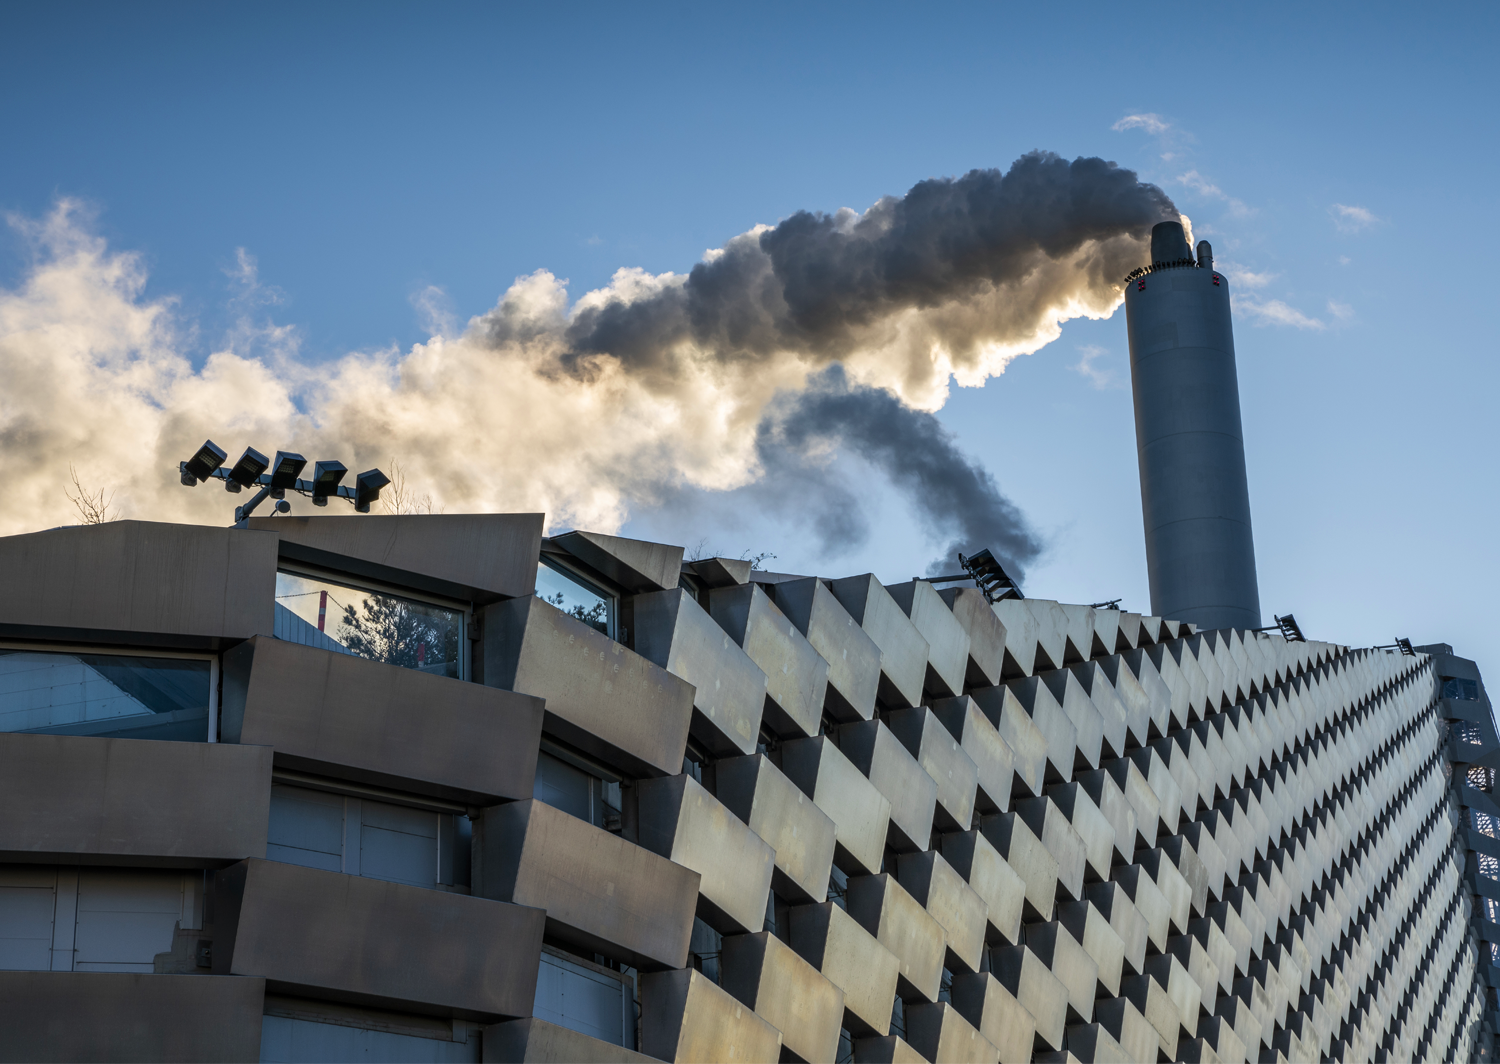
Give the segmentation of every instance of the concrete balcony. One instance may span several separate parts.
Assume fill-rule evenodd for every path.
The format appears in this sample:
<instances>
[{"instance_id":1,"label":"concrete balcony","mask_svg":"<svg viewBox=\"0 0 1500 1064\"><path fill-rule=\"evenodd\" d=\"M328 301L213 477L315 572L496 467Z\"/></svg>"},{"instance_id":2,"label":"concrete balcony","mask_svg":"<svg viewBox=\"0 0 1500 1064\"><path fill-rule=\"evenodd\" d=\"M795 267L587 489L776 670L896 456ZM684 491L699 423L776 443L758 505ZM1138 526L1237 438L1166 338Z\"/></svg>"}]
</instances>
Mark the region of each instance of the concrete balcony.
<instances>
[{"instance_id":1,"label":"concrete balcony","mask_svg":"<svg viewBox=\"0 0 1500 1064\"><path fill-rule=\"evenodd\" d=\"M983 814L1009 811L1015 776L1015 754L974 699L963 696L953 699L936 700L930 711L948 730L975 767L975 805Z\"/></svg>"},{"instance_id":2,"label":"concrete balcony","mask_svg":"<svg viewBox=\"0 0 1500 1064\"><path fill-rule=\"evenodd\" d=\"M265 981L257 978L234 979L208 976L116 973L23 972L0 972L0 1061L13 1062L110 1060L124 1062L241 1062L260 1058Z\"/></svg>"},{"instance_id":3,"label":"concrete balcony","mask_svg":"<svg viewBox=\"0 0 1500 1064\"><path fill-rule=\"evenodd\" d=\"M933 711L924 706L912 709L892 711L886 715L886 722L891 731L937 785L935 817L940 828L947 830L962 830L969 827L973 819L979 775L977 765ZM974 706L973 713L982 720L982 715Z\"/></svg>"},{"instance_id":4,"label":"concrete balcony","mask_svg":"<svg viewBox=\"0 0 1500 1064\"><path fill-rule=\"evenodd\" d=\"M186 868L214 868L265 854L273 751L265 747L14 733L0 734L0 860L29 862Z\"/></svg>"},{"instance_id":5,"label":"concrete balcony","mask_svg":"<svg viewBox=\"0 0 1500 1064\"><path fill-rule=\"evenodd\" d=\"M680 773L693 713L694 686L533 595L488 606L484 613L483 672L485 684L546 699L543 731L635 778Z\"/></svg>"},{"instance_id":6,"label":"concrete balcony","mask_svg":"<svg viewBox=\"0 0 1500 1064\"><path fill-rule=\"evenodd\" d=\"M693 968L642 975L640 980L642 1052L653 1059L690 1064L707 1061L735 1061L754 1062L779 1060L782 1036L778 1029Z\"/></svg>"},{"instance_id":7,"label":"concrete balcony","mask_svg":"<svg viewBox=\"0 0 1500 1064\"><path fill-rule=\"evenodd\" d=\"M709 594L710 612L714 620L767 676L767 697L763 719L773 732L787 739L817 735L828 685L828 664L758 585L749 584L713 589Z\"/></svg>"},{"instance_id":8,"label":"concrete balcony","mask_svg":"<svg viewBox=\"0 0 1500 1064\"><path fill-rule=\"evenodd\" d=\"M966 686L996 686L1001 682L1006 640L1006 629L982 593L974 588L957 587L940 590L938 594L949 607L969 638L968 660L966 674Z\"/></svg>"},{"instance_id":9,"label":"concrete balcony","mask_svg":"<svg viewBox=\"0 0 1500 1064\"><path fill-rule=\"evenodd\" d=\"M534 591L544 514L365 515L354 521L324 516L253 518L247 523L251 529L268 531L278 536L280 557L383 583L482 605L505 598L530 596Z\"/></svg>"},{"instance_id":10,"label":"concrete balcony","mask_svg":"<svg viewBox=\"0 0 1500 1064\"><path fill-rule=\"evenodd\" d=\"M572 1064L644 1064L656 1059L541 1019L529 1018L509 1021L485 1027L481 1035L482 1060L496 1064L516 1062L568 1062Z\"/></svg>"},{"instance_id":11,"label":"concrete balcony","mask_svg":"<svg viewBox=\"0 0 1500 1064\"><path fill-rule=\"evenodd\" d=\"M782 1054L804 1062L828 1061L836 1056L844 1011L844 993L783 941L768 932L725 938L720 959L723 988L782 1032Z\"/></svg>"},{"instance_id":12,"label":"concrete balcony","mask_svg":"<svg viewBox=\"0 0 1500 1064\"><path fill-rule=\"evenodd\" d=\"M969 662L969 637L967 631L930 583L924 580L914 580L889 586L885 588L929 645L924 687L940 696L957 696L963 693Z\"/></svg>"},{"instance_id":13,"label":"concrete balcony","mask_svg":"<svg viewBox=\"0 0 1500 1064\"><path fill-rule=\"evenodd\" d=\"M774 588L776 604L828 664L828 688L824 707L840 723L868 720L873 716L880 679L880 649L839 602L823 581L814 576L776 584Z\"/></svg>"},{"instance_id":14,"label":"concrete balcony","mask_svg":"<svg viewBox=\"0 0 1500 1064\"><path fill-rule=\"evenodd\" d=\"M218 649L244 638L273 632L277 538L273 533L134 521L118 521L0 538L0 571L6 574L5 594L0 596L0 635L130 643L196 649Z\"/></svg>"},{"instance_id":15,"label":"concrete balcony","mask_svg":"<svg viewBox=\"0 0 1500 1064\"><path fill-rule=\"evenodd\" d=\"M257 859L243 862L216 873L214 888L213 974L256 977L313 997L326 996L362 1004L481 1020L523 1017L531 1014L545 915L542 910L446 892Z\"/></svg>"},{"instance_id":16,"label":"concrete balcony","mask_svg":"<svg viewBox=\"0 0 1500 1064\"><path fill-rule=\"evenodd\" d=\"M935 1003L939 993L946 946L943 928L900 884L892 874L850 878L846 894L848 913L899 960L898 996Z\"/></svg>"},{"instance_id":17,"label":"concrete balcony","mask_svg":"<svg viewBox=\"0 0 1500 1064\"><path fill-rule=\"evenodd\" d=\"M798 954L843 992L844 1026L859 1037L884 1037L889 1031L893 1000L897 992L900 965L897 957L833 901L792 908L789 919L791 944Z\"/></svg>"},{"instance_id":18,"label":"concrete balcony","mask_svg":"<svg viewBox=\"0 0 1500 1064\"><path fill-rule=\"evenodd\" d=\"M937 801L937 783L881 720L842 725L838 731L839 748L890 803L890 828L886 844L900 852L918 852L928 848L935 821Z\"/></svg>"},{"instance_id":19,"label":"concrete balcony","mask_svg":"<svg viewBox=\"0 0 1500 1064\"><path fill-rule=\"evenodd\" d=\"M763 928L776 851L691 776L679 775L637 783L639 832L641 846L699 874L697 915L723 934L742 934Z\"/></svg>"},{"instance_id":20,"label":"concrete balcony","mask_svg":"<svg viewBox=\"0 0 1500 1064\"><path fill-rule=\"evenodd\" d=\"M682 968L686 963L699 892L700 874L537 800L527 800L487 809L475 832L475 894L545 910L547 935L641 969Z\"/></svg>"},{"instance_id":21,"label":"concrete balcony","mask_svg":"<svg viewBox=\"0 0 1500 1064\"><path fill-rule=\"evenodd\" d=\"M676 588L638 596L632 601L635 648L642 656L695 686L692 734L716 757L755 752L767 693L767 675L684 590Z\"/></svg>"},{"instance_id":22,"label":"concrete balcony","mask_svg":"<svg viewBox=\"0 0 1500 1064\"><path fill-rule=\"evenodd\" d=\"M531 797L544 709L541 699L280 640L256 637L225 654L221 735L225 742L274 747L277 766L480 805Z\"/></svg>"},{"instance_id":23,"label":"concrete balcony","mask_svg":"<svg viewBox=\"0 0 1500 1064\"><path fill-rule=\"evenodd\" d=\"M882 865L892 805L865 775L861 773L827 736L783 743L776 753L781 771L834 822L836 843L834 861L842 871L852 875L876 873Z\"/></svg>"},{"instance_id":24,"label":"concrete balcony","mask_svg":"<svg viewBox=\"0 0 1500 1064\"><path fill-rule=\"evenodd\" d=\"M795 901L818 902L826 898L836 845L836 827L833 820L764 755L757 754L749 757L725 759L716 763L713 772L717 798L776 852L772 883L778 894Z\"/></svg>"},{"instance_id":25,"label":"concrete balcony","mask_svg":"<svg viewBox=\"0 0 1500 1064\"><path fill-rule=\"evenodd\" d=\"M928 658L928 643L873 573L831 581L831 590L843 607L881 650L881 677L878 698L889 707L905 708L921 705Z\"/></svg>"}]
</instances>

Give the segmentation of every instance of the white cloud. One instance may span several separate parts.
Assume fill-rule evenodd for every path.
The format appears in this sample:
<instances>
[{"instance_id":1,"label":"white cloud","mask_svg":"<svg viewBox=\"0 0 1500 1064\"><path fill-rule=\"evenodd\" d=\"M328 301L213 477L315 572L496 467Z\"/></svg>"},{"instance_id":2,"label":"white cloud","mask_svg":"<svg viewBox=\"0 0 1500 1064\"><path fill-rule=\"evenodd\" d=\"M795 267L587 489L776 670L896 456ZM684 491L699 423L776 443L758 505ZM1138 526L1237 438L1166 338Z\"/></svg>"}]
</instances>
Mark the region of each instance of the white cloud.
<instances>
[{"instance_id":1,"label":"white cloud","mask_svg":"<svg viewBox=\"0 0 1500 1064\"><path fill-rule=\"evenodd\" d=\"M1356 233L1373 226L1381 220L1364 207L1341 204L1333 204L1329 209L1336 227L1343 233Z\"/></svg>"},{"instance_id":2,"label":"white cloud","mask_svg":"<svg viewBox=\"0 0 1500 1064\"><path fill-rule=\"evenodd\" d=\"M1083 345L1078 348L1080 360L1069 368L1082 376L1097 390L1119 389L1125 387L1112 367L1097 365L1099 361L1109 354L1108 349L1097 345Z\"/></svg>"},{"instance_id":3,"label":"white cloud","mask_svg":"<svg viewBox=\"0 0 1500 1064\"><path fill-rule=\"evenodd\" d=\"M546 512L550 526L616 531L632 512L680 488L731 490L763 477L755 429L779 394L799 391L823 365L797 350L773 350L761 359L733 360L690 339L669 342L662 373L633 370L610 356L569 362L568 325L589 308L626 306L685 285L687 275L621 269L606 287L571 299L564 281L543 270L516 279L490 312L455 326L446 296L433 286L411 297L433 336L405 350L356 351L315 366L300 358L298 329L267 317L282 295L260 281L252 255L238 253L230 270L235 326L205 358L195 357L195 323L182 317L175 300L147 297L143 258L107 247L76 203L64 201L44 219L8 218L29 248L30 265L13 287L0 287L0 478L6 489L0 536L73 522L77 517L62 488L71 461L89 488L106 488L124 518L223 523L234 501L204 485L193 491L178 485L176 465L209 437L235 455L247 445L339 458L356 471L399 461L412 486L449 512ZM1011 359L1050 344L1071 317L1108 318L1124 298L1113 281L1140 252L1138 239L1123 235L1057 260L1043 258L1022 280L933 308L911 309L867 325L839 358L852 382L889 391L914 408L940 409L954 380L969 387L1001 373ZM729 241L759 241L755 230ZM1104 374L1088 356L1081 365Z\"/></svg>"},{"instance_id":4,"label":"white cloud","mask_svg":"<svg viewBox=\"0 0 1500 1064\"><path fill-rule=\"evenodd\" d=\"M1326 328L1326 324L1320 320L1306 315L1280 300L1275 299L1263 301L1254 298L1236 297L1233 301L1233 308L1236 313L1251 320L1255 325L1279 325L1314 331L1320 331Z\"/></svg>"},{"instance_id":5,"label":"white cloud","mask_svg":"<svg viewBox=\"0 0 1500 1064\"><path fill-rule=\"evenodd\" d=\"M1352 260L1349 256L1339 256L1338 262L1342 265L1346 265L1350 264Z\"/></svg>"},{"instance_id":6,"label":"white cloud","mask_svg":"<svg viewBox=\"0 0 1500 1064\"><path fill-rule=\"evenodd\" d=\"M1171 124L1155 113L1139 113L1125 116L1112 125L1112 131L1122 131L1138 128L1145 130L1150 135L1162 135L1172 128Z\"/></svg>"},{"instance_id":7,"label":"white cloud","mask_svg":"<svg viewBox=\"0 0 1500 1064\"><path fill-rule=\"evenodd\" d=\"M1225 193L1217 186L1202 176L1195 168L1175 178L1177 182L1208 198L1220 200L1226 204L1233 215L1242 217L1252 213L1244 202Z\"/></svg>"},{"instance_id":8,"label":"white cloud","mask_svg":"<svg viewBox=\"0 0 1500 1064\"><path fill-rule=\"evenodd\" d=\"M1228 258L1216 259L1216 269L1232 278L1238 288L1251 289L1264 288L1280 275L1276 273L1265 271L1259 272L1251 270Z\"/></svg>"},{"instance_id":9,"label":"white cloud","mask_svg":"<svg viewBox=\"0 0 1500 1064\"><path fill-rule=\"evenodd\" d=\"M1337 302L1331 299L1327 303L1328 312L1340 321L1349 321L1353 319L1355 315L1354 309L1351 305Z\"/></svg>"}]
</instances>

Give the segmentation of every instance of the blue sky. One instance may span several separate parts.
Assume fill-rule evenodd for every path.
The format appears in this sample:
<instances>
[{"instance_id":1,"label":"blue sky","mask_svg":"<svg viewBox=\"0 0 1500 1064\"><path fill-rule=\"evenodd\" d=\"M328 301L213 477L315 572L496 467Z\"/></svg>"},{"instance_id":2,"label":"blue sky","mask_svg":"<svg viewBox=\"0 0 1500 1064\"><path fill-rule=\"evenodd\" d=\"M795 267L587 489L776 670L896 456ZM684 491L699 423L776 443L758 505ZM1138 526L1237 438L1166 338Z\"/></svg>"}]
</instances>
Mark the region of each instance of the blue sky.
<instances>
[{"instance_id":1,"label":"blue sky","mask_svg":"<svg viewBox=\"0 0 1500 1064\"><path fill-rule=\"evenodd\" d=\"M170 300L190 358L267 340L234 336L251 300L261 320L292 329L304 363L422 342L443 319L461 322L490 308L517 277L546 267L578 294L605 284L619 266L682 271L733 235L804 209L863 208L924 178L1007 165L1032 148L1112 159L1162 186L1209 240L1241 299L1235 331L1264 613L1295 611L1310 635L1353 644L1443 640L1484 663L1497 638L1494 300L1482 250L1496 244L1494 6L1334 5L563 6L439 5L9 5L0 10L0 209L36 220L62 196L86 201L109 248L138 252L148 277L141 300ZM939 416L1047 537L1049 551L1027 578L1028 594L1084 602L1124 595L1126 608L1148 607L1122 313L1108 320L1068 322L1060 339L976 389L956 388ZM933 549L903 499L847 458L868 492L873 536L843 559L814 558L795 532L738 492L692 511L636 511L625 533L779 555L773 566L835 574L872 569L889 581L919 573ZM0 233L0 287L24 283L33 251L15 229ZM240 248L258 264L258 289L242 285Z\"/></svg>"}]
</instances>

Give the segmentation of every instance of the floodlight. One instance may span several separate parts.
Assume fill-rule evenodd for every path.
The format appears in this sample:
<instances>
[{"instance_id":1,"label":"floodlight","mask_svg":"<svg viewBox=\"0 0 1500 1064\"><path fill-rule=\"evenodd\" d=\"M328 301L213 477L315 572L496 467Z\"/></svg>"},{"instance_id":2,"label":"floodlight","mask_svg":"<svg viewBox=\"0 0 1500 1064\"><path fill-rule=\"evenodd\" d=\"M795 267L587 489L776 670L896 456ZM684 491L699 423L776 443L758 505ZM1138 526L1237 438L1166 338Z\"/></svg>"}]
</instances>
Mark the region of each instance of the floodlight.
<instances>
[{"instance_id":1,"label":"floodlight","mask_svg":"<svg viewBox=\"0 0 1500 1064\"><path fill-rule=\"evenodd\" d=\"M347 467L340 462L331 460L316 462L312 488L312 502L318 506L326 506L328 497L337 494L339 483L347 473Z\"/></svg>"},{"instance_id":2,"label":"floodlight","mask_svg":"<svg viewBox=\"0 0 1500 1064\"><path fill-rule=\"evenodd\" d=\"M265 472L269 465L268 459L252 447L248 447L229 472L226 486L233 485L229 490L236 491L243 487L251 487L256 485L260 476Z\"/></svg>"},{"instance_id":3,"label":"floodlight","mask_svg":"<svg viewBox=\"0 0 1500 1064\"><path fill-rule=\"evenodd\" d=\"M297 478L306 464L306 459L300 454L278 450L271 466L271 489L284 492L287 488L295 488Z\"/></svg>"},{"instance_id":4,"label":"floodlight","mask_svg":"<svg viewBox=\"0 0 1500 1064\"><path fill-rule=\"evenodd\" d=\"M1019 599L1025 598L1018 584L1008 575L989 549L984 549L966 559L961 553L959 557L960 564L969 574L989 602L993 603L1012 596Z\"/></svg>"},{"instance_id":5,"label":"floodlight","mask_svg":"<svg viewBox=\"0 0 1500 1064\"><path fill-rule=\"evenodd\" d=\"M210 440L206 440L194 456L180 466L181 473L194 477L194 483L207 480L227 459L227 453Z\"/></svg>"},{"instance_id":6,"label":"floodlight","mask_svg":"<svg viewBox=\"0 0 1500 1064\"><path fill-rule=\"evenodd\" d=\"M377 468L357 474L356 483L355 510L360 513L368 513L372 502L378 500L382 488L390 483L390 478Z\"/></svg>"}]
</instances>

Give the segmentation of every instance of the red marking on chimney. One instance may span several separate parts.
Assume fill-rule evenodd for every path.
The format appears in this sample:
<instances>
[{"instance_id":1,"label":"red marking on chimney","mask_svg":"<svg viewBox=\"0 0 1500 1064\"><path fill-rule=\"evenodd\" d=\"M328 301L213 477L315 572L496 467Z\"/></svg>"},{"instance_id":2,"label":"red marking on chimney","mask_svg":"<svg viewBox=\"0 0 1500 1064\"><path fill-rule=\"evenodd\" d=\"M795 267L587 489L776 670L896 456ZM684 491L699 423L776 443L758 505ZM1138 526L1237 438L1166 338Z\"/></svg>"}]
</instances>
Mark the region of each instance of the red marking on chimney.
<instances>
[{"instance_id":1,"label":"red marking on chimney","mask_svg":"<svg viewBox=\"0 0 1500 1064\"><path fill-rule=\"evenodd\" d=\"M326 590L320 591L320 600L318 612L318 629L321 633L325 631L325 623L327 602L328 594Z\"/></svg>"}]
</instances>

